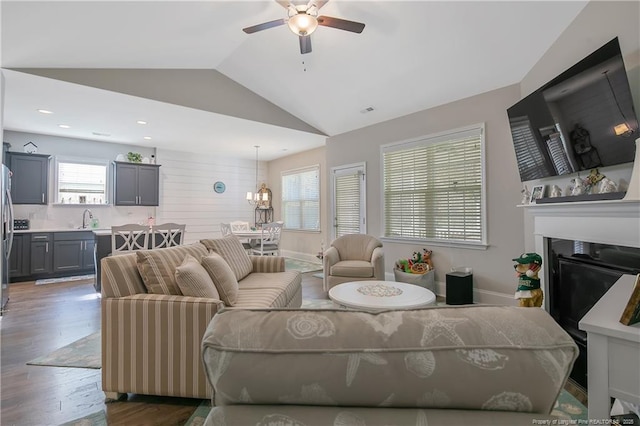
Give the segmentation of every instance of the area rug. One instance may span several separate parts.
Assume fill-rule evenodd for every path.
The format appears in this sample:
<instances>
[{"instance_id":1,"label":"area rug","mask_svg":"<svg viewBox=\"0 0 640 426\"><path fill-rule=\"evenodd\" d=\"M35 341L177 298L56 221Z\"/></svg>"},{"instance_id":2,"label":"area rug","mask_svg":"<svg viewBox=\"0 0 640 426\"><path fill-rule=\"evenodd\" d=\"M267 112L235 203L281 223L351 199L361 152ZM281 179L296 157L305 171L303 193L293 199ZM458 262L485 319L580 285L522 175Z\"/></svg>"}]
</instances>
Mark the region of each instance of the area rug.
<instances>
[{"instance_id":1,"label":"area rug","mask_svg":"<svg viewBox=\"0 0 640 426\"><path fill-rule=\"evenodd\" d=\"M197 408L191 416L187 421L184 426L200 426L204 424L205 420L211 409L210 400L204 400Z\"/></svg>"},{"instance_id":2,"label":"area rug","mask_svg":"<svg viewBox=\"0 0 640 426\"><path fill-rule=\"evenodd\" d=\"M588 424L587 408L568 392L563 389L559 397L551 414L561 419L571 421L567 424ZM184 426L199 426L203 425L206 417L211 409L210 400L204 400L195 411L185 424Z\"/></svg>"},{"instance_id":3,"label":"area rug","mask_svg":"<svg viewBox=\"0 0 640 426\"><path fill-rule=\"evenodd\" d=\"M326 309L339 308L333 301L326 299L303 299L302 302L301 308L306 309Z\"/></svg>"},{"instance_id":4,"label":"area rug","mask_svg":"<svg viewBox=\"0 0 640 426\"><path fill-rule=\"evenodd\" d=\"M571 420L575 421L579 424L588 424L588 412L586 407L572 395L570 393L563 389L556 402L551 414L562 419ZM576 424L575 422L570 424Z\"/></svg>"},{"instance_id":5,"label":"area rug","mask_svg":"<svg viewBox=\"0 0 640 426\"><path fill-rule=\"evenodd\" d=\"M27 363L27 365L49 366L100 369L101 367L101 333L98 331L54 351L47 355L35 359Z\"/></svg>"},{"instance_id":6,"label":"area rug","mask_svg":"<svg viewBox=\"0 0 640 426\"><path fill-rule=\"evenodd\" d=\"M285 270L296 270L302 273L317 271L322 270L322 264L318 263L314 263L292 258L285 258Z\"/></svg>"},{"instance_id":7,"label":"area rug","mask_svg":"<svg viewBox=\"0 0 640 426\"><path fill-rule=\"evenodd\" d=\"M107 426L107 421L105 413L102 409L101 411L64 423L58 426Z\"/></svg>"},{"instance_id":8,"label":"area rug","mask_svg":"<svg viewBox=\"0 0 640 426\"><path fill-rule=\"evenodd\" d=\"M93 274L89 275L84 275L65 277L45 279L36 280L35 285L43 285L50 284L67 282L72 281L78 281L83 280L94 279L94 275Z\"/></svg>"}]
</instances>

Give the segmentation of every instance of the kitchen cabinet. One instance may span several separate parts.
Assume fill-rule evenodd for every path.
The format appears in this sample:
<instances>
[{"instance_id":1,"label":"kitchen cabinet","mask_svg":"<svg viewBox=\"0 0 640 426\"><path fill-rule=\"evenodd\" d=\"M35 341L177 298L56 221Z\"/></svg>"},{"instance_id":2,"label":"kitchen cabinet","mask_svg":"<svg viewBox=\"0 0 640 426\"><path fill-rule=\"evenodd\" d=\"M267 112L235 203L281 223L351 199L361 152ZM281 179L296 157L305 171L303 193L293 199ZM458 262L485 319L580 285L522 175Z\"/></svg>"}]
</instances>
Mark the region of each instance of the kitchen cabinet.
<instances>
[{"instance_id":1,"label":"kitchen cabinet","mask_svg":"<svg viewBox=\"0 0 640 426\"><path fill-rule=\"evenodd\" d=\"M31 233L30 254L30 272L32 275L50 273L52 272L52 262L53 258L52 243L52 233Z\"/></svg>"},{"instance_id":2,"label":"kitchen cabinet","mask_svg":"<svg viewBox=\"0 0 640 426\"><path fill-rule=\"evenodd\" d=\"M8 166L13 173L11 181L11 193L13 204L35 204L46 205L48 202L48 194L49 162L50 156L48 155L7 152Z\"/></svg>"},{"instance_id":3,"label":"kitchen cabinet","mask_svg":"<svg viewBox=\"0 0 640 426\"><path fill-rule=\"evenodd\" d=\"M91 231L74 231L70 232L60 232L54 233L53 252L53 273L66 272L76 272L87 269L93 269L93 257L94 237Z\"/></svg>"},{"instance_id":4,"label":"kitchen cabinet","mask_svg":"<svg viewBox=\"0 0 640 426\"><path fill-rule=\"evenodd\" d=\"M83 254L82 269L89 269L93 270L95 266L95 253L94 255L95 247L95 238L92 232L90 238L84 240L84 249Z\"/></svg>"},{"instance_id":5,"label":"kitchen cabinet","mask_svg":"<svg viewBox=\"0 0 640 426\"><path fill-rule=\"evenodd\" d=\"M21 277L29 275L29 239L29 235L18 234L14 234L13 243L9 259L9 278Z\"/></svg>"},{"instance_id":6,"label":"kitchen cabinet","mask_svg":"<svg viewBox=\"0 0 640 426\"><path fill-rule=\"evenodd\" d=\"M159 165L119 162L115 162L115 205L128 206L159 206Z\"/></svg>"}]
</instances>

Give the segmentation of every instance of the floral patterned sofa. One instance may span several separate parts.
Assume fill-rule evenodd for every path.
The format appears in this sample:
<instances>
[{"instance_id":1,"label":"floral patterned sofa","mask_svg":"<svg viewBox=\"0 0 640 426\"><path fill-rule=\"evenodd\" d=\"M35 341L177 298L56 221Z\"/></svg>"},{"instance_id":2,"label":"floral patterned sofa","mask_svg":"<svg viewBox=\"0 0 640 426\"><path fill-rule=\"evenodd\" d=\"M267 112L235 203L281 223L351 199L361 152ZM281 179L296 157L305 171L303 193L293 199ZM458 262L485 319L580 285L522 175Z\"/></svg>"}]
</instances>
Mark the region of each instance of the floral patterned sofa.
<instances>
[{"instance_id":1,"label":"floral patterned sofa","mask_svg":"<svg viewBox=\"0 0 640 426\"><path fill-rule=\"evenodd\" d=\"M373 313L341 310L249 310L220 312L210 323L203 338L202 355L207 377L214 389L213 408L206 420L207 425L383 425L532 425L534 420L554 419L551 411L577 358L578 348L570 337L545 311L535 308L491 306L463 306Z\"/></svg>"}]
</instances>

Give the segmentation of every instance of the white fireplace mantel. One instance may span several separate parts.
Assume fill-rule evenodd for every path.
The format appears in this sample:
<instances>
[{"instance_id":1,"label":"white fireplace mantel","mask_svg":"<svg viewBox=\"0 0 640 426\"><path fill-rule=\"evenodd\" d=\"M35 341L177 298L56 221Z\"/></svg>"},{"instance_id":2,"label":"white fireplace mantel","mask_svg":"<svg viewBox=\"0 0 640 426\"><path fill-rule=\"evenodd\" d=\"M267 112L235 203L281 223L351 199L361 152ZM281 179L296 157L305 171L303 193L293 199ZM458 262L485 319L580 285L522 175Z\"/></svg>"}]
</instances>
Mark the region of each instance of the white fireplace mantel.
<instances>
[{"instance_id":1,"label":"white fireplace mantel","mask_svg":"<svg viewBox=\"0 0 640 426\"><path fill-rule=\"evenodd\" d=\"M543 204L535 204L523 206L534 218L534 238L536 252L542 255L544 259L550 259L545 238L555 238L630 247L640 248L640 200L608 200L606 201L574 202ZM543 269L539 275L541 279L541 285L546 295L548 292L547 269L543 263ZM548 298L545 298L545 310L549 310Z\"/></svg>"}]
</instances>

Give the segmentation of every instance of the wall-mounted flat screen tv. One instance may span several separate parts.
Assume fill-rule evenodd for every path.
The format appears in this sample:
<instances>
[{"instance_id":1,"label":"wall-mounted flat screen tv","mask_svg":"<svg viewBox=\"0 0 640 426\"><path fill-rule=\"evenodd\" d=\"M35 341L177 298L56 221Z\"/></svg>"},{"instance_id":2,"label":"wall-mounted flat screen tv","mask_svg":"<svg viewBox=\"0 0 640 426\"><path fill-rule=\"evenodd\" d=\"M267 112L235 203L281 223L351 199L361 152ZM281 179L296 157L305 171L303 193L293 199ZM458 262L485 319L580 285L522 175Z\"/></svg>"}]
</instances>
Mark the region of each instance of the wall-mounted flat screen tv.
<instances>
[{"instance_id":1,"label":"wall-mounted flat screen tv","mask_svg":"<svg viewBox=\"0 0 640 426\"><path fill-rule=\"evenodd\" d=\"M507 110L521 181L574 173L579 171L633 162L635 153L635 139L639 137L638 120L634 107L631 91L617 37L511 107Z\"/></svg>"}]
</instances>

